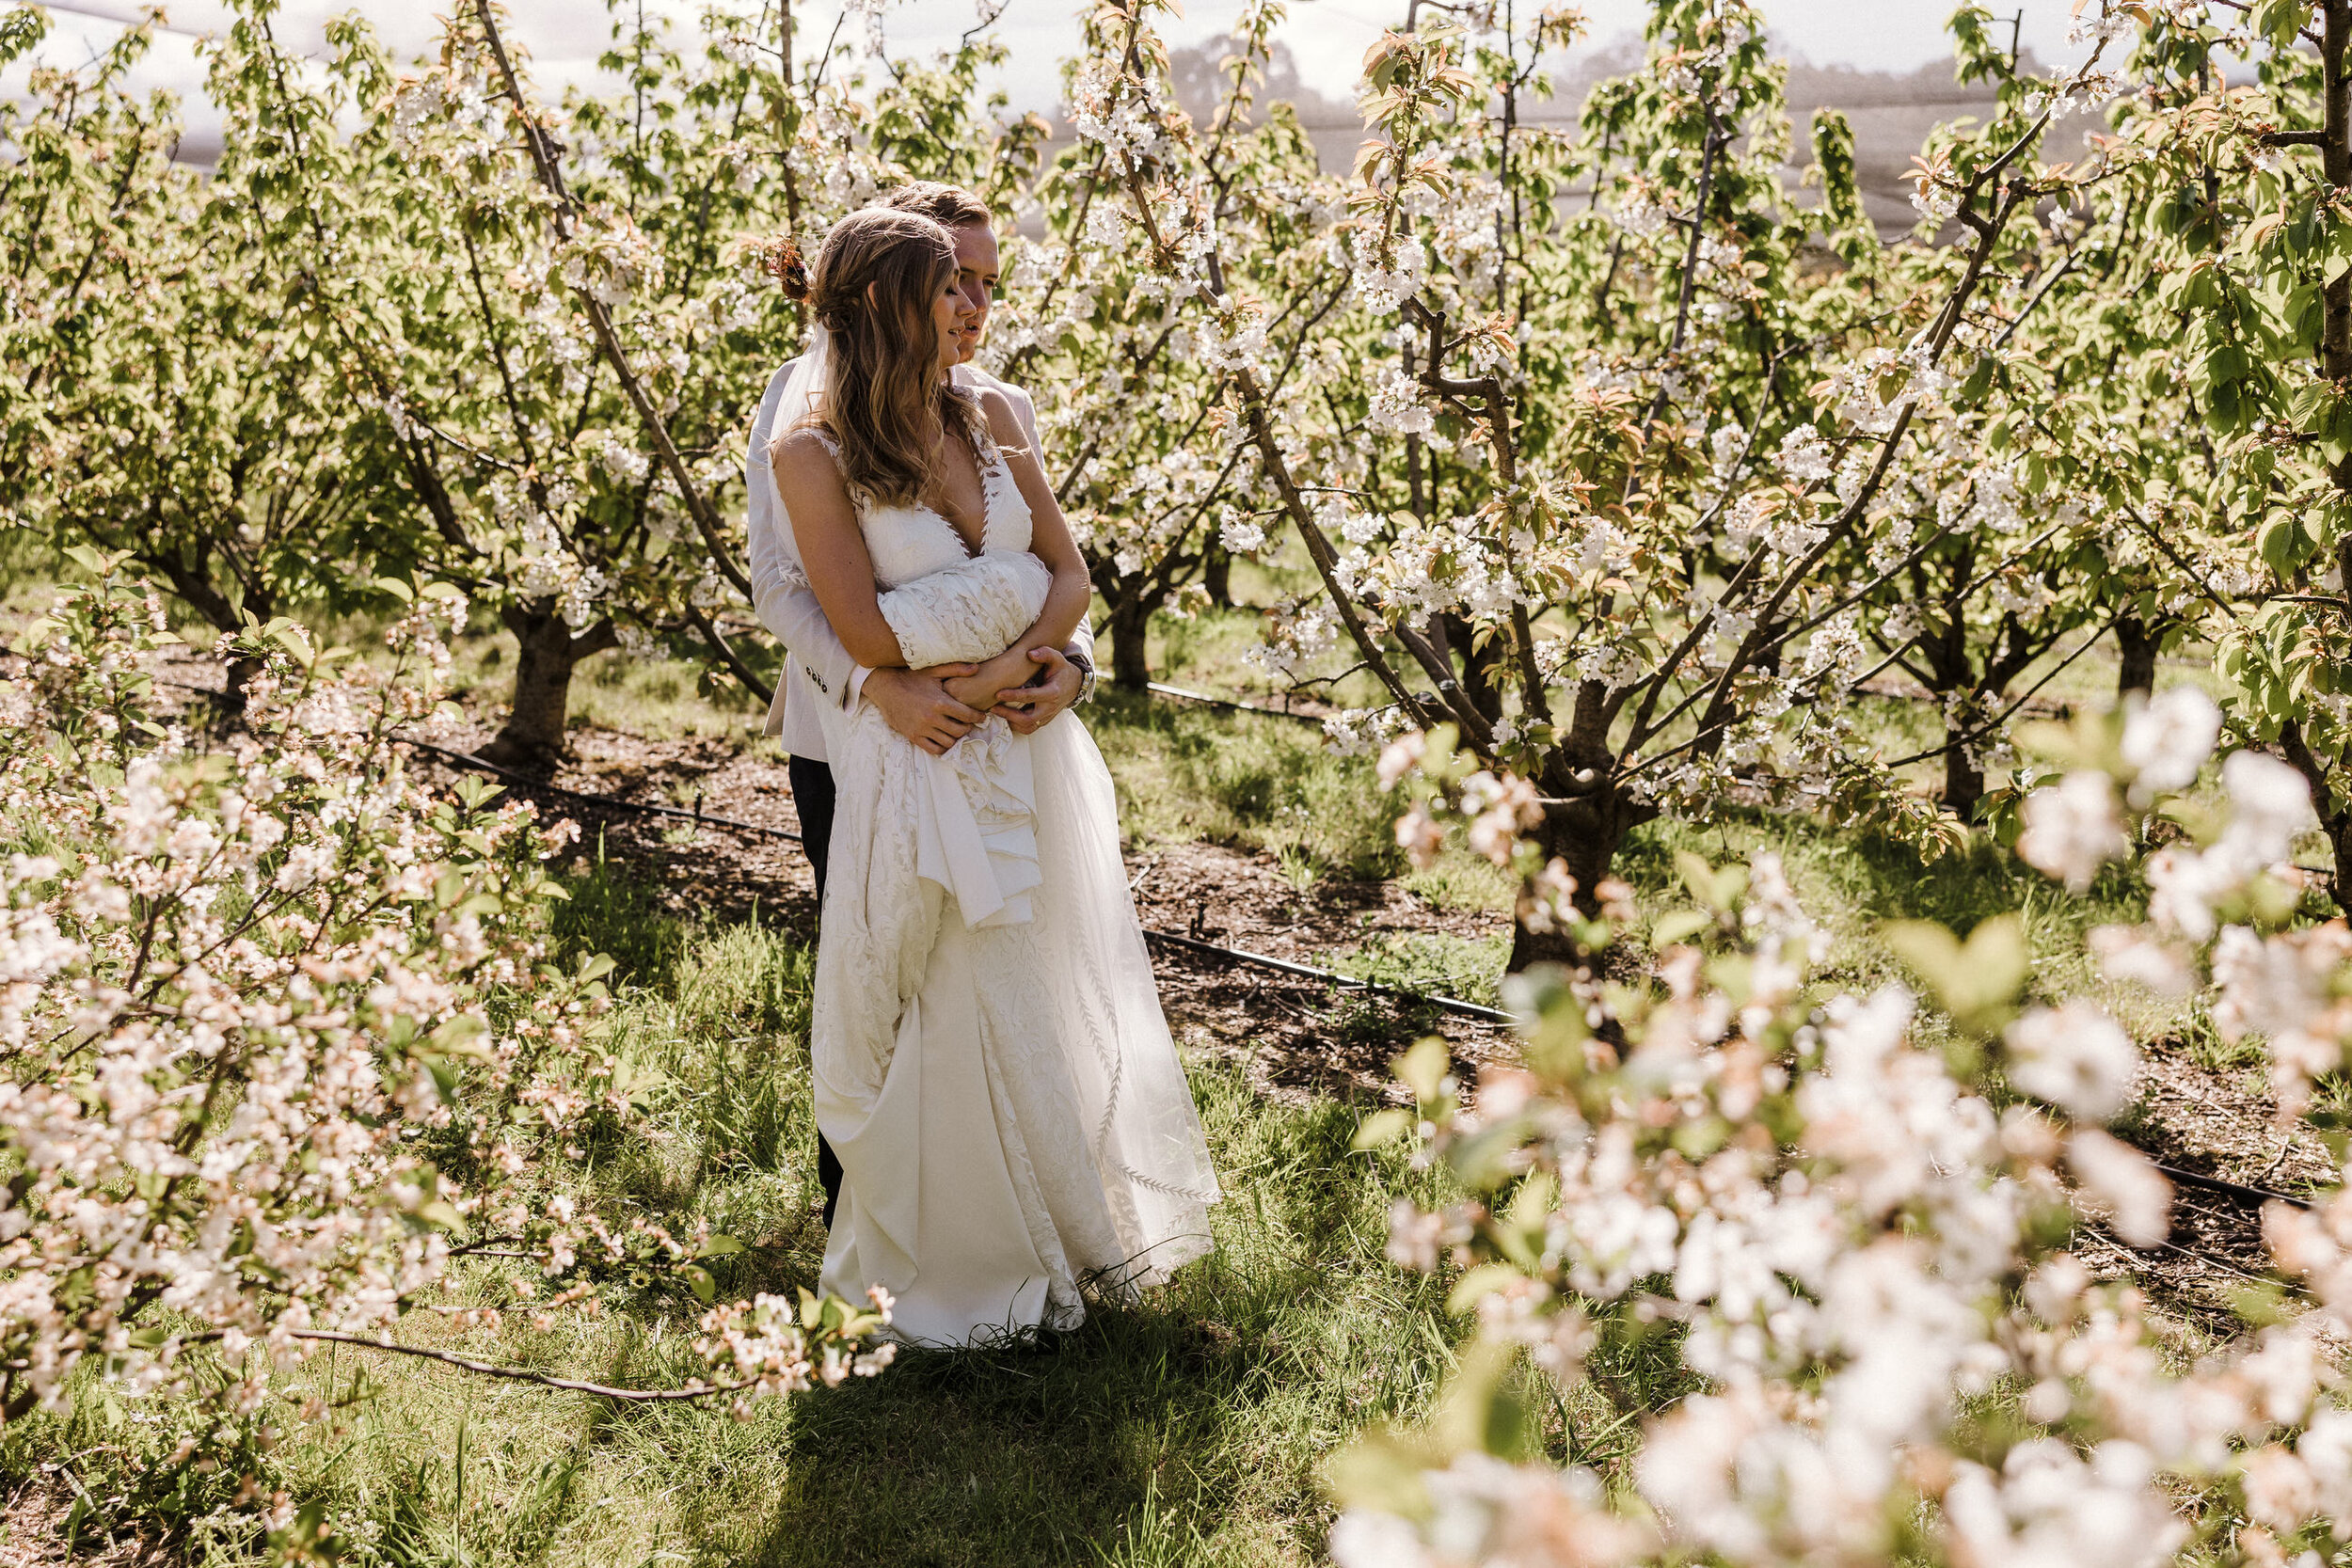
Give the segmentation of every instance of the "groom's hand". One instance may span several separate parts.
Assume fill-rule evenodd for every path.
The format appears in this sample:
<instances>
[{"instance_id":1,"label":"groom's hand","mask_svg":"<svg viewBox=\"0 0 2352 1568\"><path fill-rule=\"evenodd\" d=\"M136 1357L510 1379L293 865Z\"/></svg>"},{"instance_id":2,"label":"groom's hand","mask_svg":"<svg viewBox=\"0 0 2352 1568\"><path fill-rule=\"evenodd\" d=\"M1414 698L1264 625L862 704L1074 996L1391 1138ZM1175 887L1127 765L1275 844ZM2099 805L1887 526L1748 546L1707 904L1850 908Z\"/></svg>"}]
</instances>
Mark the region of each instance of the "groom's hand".
<instances>
[{"instance_id":1,"label":"groom's hand","mask_svg":"<svg viewBox=\"0 0 2352 1568\"><path fill-rule=\"evenodd\" d=\"M947 694L945 681L973 674L978 667L965 663L934 666L919 671L892 668L876 668L867 676L863 689L864 698L875 705L892 729L932 754L941 755L985 719L985 714Z\"/></svg>"},{"instance_id":2,"label":"groom's hand","mask_svg":"<svg viewBox=\"0 0 2352 1568\"><path fill-rule=\"evenodd\" d=\"M1028 657L1041 667L1034 684L1018 687L1005 692L993 711L1005 719L1016 734L1031 735L1071 705L1076 699L1083 682L1079 670L1061 651L1050 648L1032 649Z\"/></svg>"}]
</instances>

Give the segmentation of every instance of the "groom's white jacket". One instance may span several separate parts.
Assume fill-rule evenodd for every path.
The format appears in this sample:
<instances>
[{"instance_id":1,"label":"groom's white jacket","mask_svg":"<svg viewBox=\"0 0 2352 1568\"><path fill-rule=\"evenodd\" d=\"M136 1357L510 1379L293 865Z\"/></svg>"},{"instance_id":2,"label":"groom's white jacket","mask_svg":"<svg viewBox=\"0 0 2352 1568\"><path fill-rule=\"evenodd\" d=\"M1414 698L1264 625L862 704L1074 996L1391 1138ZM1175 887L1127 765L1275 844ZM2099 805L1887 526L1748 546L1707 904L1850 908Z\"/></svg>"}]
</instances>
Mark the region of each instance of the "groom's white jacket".
<instances>
[{"instance_id":1,"label":"groom's white jacket","mask_svg":"<svg viewBox=\"0 0 2352 1568\"><path fill-rule=\"evenodd\" d=\"M821 724L813 705L832 700L848 708L858 703L868 670L855 663L827 620L813 590L807 585L788 517L776 490L768 458L781 396L796 361L788 361L772 375L754 420L746 466L750 577L758 615L787 653L765 728L793 755L818 762L828 761ZM1000 391L1009 399L1034 453L1042 453L1032 400L1026 392L970 366L959 366L951 372L959 384ZM1094 638L1083 620L1068 649L1091 664Z\"/></svg>"}]
</instances>

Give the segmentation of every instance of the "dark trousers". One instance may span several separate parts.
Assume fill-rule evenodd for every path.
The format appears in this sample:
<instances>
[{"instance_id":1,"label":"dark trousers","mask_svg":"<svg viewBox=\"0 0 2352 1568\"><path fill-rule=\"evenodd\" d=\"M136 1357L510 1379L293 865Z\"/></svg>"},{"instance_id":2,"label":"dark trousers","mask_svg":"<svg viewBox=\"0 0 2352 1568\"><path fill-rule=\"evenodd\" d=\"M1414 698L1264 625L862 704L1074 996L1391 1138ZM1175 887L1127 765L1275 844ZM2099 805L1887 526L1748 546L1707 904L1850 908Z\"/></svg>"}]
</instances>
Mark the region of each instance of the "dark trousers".
<instances>
[{"instance_id":1,"label":"dark trousers","mask_svg":"<svg viewBox=\"0 0 2352 1568\"><path fill-rule=\"evenodd\" d=\"M788 757L787 777L803 835L803 848L812 868L821 917L831 832L835 810L836 792L833 773L828 764L794 756ZM843 1180L842 1166L820 1130L818 1135L818 1175L823 1195L822 1220L830 1229Z\"/></svg>"}]
</instances>

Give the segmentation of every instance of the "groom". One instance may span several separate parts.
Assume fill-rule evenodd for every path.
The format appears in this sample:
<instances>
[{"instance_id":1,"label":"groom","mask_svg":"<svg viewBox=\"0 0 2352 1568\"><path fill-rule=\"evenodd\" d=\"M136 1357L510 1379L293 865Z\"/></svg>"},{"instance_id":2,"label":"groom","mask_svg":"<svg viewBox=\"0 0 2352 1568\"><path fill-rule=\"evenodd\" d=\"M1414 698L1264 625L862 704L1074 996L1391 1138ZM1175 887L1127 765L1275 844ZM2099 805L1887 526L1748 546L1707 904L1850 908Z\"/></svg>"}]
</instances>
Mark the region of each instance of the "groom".
<instances>
[{"instance_id":1,"label":"groom","mask_svg":"<svg viewBox=\"0 0 2352 1568\"><path fill-rule=\"evenodd\" d=\"M895 731L934 754L943 754L988 716L955 698L948 683L976 672L973 665L936 666L926 670L869 669L855 665L805 582L787 580L799 554L765 471L780 401L794 364L787 361L772 377L754 420L747 466L750 574L759 616L787 651L765 730L788 752L787 775L821 909L836 794L816 704L834 702L852 710L860 702L872 704ZM1033 451L1042 454L1031 398L973 366L1000 275L993 213L977 196L961 188L927 182L901 185L881 204L930 217L950 230L958 261L961 359L952 373L960 385L996 388L1010 399ZM1040 674L993 708L1018 733L1028 735L1093 691L1091 630L1083 624L1063 655L1041 649ZM818 1154L825 1222L830 1228L841 1182L841 1166L820 1132Z\"/></svg>"}]
</instances>

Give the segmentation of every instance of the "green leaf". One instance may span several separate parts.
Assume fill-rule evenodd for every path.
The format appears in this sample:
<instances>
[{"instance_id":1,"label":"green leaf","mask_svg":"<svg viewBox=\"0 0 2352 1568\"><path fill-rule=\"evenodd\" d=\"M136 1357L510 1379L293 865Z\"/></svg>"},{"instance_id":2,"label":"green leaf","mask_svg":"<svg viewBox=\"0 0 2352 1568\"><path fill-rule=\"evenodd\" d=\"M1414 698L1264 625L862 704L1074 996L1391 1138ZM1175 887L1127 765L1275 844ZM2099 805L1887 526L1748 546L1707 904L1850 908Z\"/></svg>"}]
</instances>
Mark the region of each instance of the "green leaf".
<instances>
[{"instance_id":1,"label":"green leaf","mask_svg":"<svg viewBox=\"0 0 2352 1568\"><path fill-rule=\"evenodd\" d=\"M2310 23L2312 8L2310 0L2264 0L2253 12L2254 30L2267 40L2274 49L2284 51L2294 48L2297 34Z\"/></svg>"},{"instance_id":2,"label":"green leaf","mask_svg":"<svg viewBox=\"0 0 2352 1568\"><path fill-rule=\"evenodd\" d=\"M447 1199L436 1198L426 1201L412 1212L412 1219L423 1226L444 1231L453 1231L465 1228L465 1219Z\"/></svg>"},{"instance_id":3,"label":"green leaf","mask_svg":"<svg viewBox=\"0 0 2352 1568\"><path fill-rule=\"evenodd\" d=\"M1961 1028L1971 1033L1989 1034L2006 1022L2013 1001L2028 973L2029 956L2022 919L2012 912L1979 923L1963 944L1941 925L1931 922L1899 922L1883 927L1883 934L1889 947L1917 974Z\"/></svg>"},{"instance_id":4,"label":"green leaf","mask_svg":"<svg viewBox=\"0 0 2352 1568\"><path fill-rule=\"evenodd\" d=\"M1395 1076L1414 1092L1418 1101L1425 1104L1438 1099L1440 1084L1451 1069L1451 1051L1446 1041L1435 1035L1421 1038L1391 1064Z\"/></svg>"},{"instance_id":5,"label":"green leaf","mask_svg":"<svg viewBox=\"0 0 2352 1568\"><path fill-rule=\"evenodd\" d=\"M1678 851L1675 857L1677 869L1693 896L1709 909L1720 911L1730 910L1746 891L1749 872L1744 865L1733 864L1717 870L1703 858L1688 851Z\"/></svg>"},{"instance_id":6,"label":"green leaf","mask_svg":"<svg viewBox=\"0 0 2352 1568\"><path fill-rule=\"evenodd\" d=\"M682 1267L681 1272L696 1297L706 1305L711 1305L715 1300L717 1290L715 1278L707 1270L697 1264L689 1264Z\"/></svg>"},{"instance_id":7,"label":"green leaf","mask_svg":"<svg viewBox=\"0 0 2352 1568\"><path fill-rule=\"evenodd\" d=\"M1506 1263L1489 1262L1470 1268L1456 1284L1447 1297L1447 1310L1460 1316L1472 1311L1485 1297L1522 1277L1519 1270Z\"/></svg>"},{"instance_id":8,"label":"green leaf","mask_svg":"<svg viewBox=\"0 0 2352 1568\"><path fill-rule=\"evenodd\" d=\"M431 1032L425 1043L441 1053L485 1059L492 1053L478 1041L489 1032L484 1020L469 1015L460 1015L446 1020Z\"/></svg>"},{"instance_id":9,"label":"green leaf","mask_svg":"<svg viewBox=\"0 0 2352 1568\"><path fill-rule=\"evenodd\" d=\"M1964 406L1974 406L1981 403L1991 388L1998 363L1991 355L1979 358L1963 383L1957 400Z\"/></svg>"},{"instance_id":10,"label":"green leaf","mask_svg":"<svg viewBox=\"0 0 2352 1568\"><path fill-rule=\"evenodd\" d=\"M2298 515L2292 513L2276 514L2259 531L2257 538L2258 547L2264 561L2282 578L2290 576L2297 566L2310 558L2316 546Z\"/></svg>"},{"instance_id":11,"label":"green leaf","mask_svg":"<svg viewBox=\"0 0 2352 1568\"><path fill-rule=\"evenodd\" d=\"M2215 385L2208 395L2205 404L2206 422L2211 427L2222 433L2234 432L2243 423L2243 409L2236 381L2229 381Z\"/></svg>"},{"instance_id":12,"label":"green leaf","mask_svg":"<svg viewBox=\"0 0 2352 1568\"><path fill-rule=\"evenodd\" d=\"M1664 950L1715 925L1713 917L1695 909L1670 912L1660 917L1653 925L1650 939L1653 950Z\"/></svg>"},{"instance_id":13,"label":"green leaf","mask_svg":"<svg viewBox=\"0 0 2352 1568\"><path fill-rule=\"evenodd\" d=\"M1351 1148L1359 1151L1380 1147L1410 1132L1417 1123L1413 1114L1400 1108L1389 1108L1372 1114L1363 1120L1351 1139Z\"/></svg>"}]
</instances>

